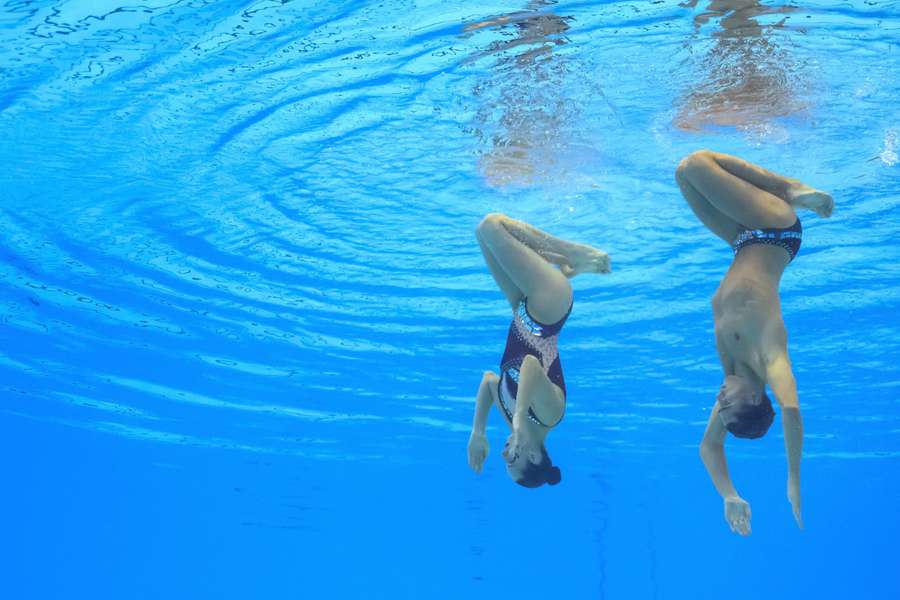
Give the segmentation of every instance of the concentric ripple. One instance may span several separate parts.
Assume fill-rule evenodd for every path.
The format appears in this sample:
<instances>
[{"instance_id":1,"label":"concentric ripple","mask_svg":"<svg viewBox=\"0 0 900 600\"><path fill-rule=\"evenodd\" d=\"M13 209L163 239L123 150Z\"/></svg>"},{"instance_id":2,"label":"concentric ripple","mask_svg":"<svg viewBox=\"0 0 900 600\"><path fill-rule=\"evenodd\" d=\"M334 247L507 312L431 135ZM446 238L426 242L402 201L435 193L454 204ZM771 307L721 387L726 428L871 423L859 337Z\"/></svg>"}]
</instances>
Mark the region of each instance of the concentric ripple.
<instances>
[{"instance_id":1,"label":"concentric ripple","mask_svg":"<svg viewBox=\"0 0 900 600\"><path fill-rule=\"evenodd\" d=\"M44 420L140 440L322 458L379 457L433 461L409 448L438 448L457 454L471 417L471 400L481 371L496 366L508 315L484 268L471 232L483 213L499 209L562 235L601 246L613 255L614 276L581 281L562 350L572 394L568 414L573 449L641 452L697 440L718 380L706 303L729 257L683 207L670 175L681 156L704 145L742 155L835 192L839 210L830 222L807 218L803 252L784 280L785 312L811 430L867 426L853 437L811 437L810 454L838 458L898 455L896 395L900 295L897 134L900 11L819 1L814 8L706 3L589 2L445 3L422 8L406 2L145 2L132 6L106 0L92 3L8 1L0 12L0 317L0 385L4 418ZM839 393L845 412L826 410Z\"/></svg>"}]
</instances>

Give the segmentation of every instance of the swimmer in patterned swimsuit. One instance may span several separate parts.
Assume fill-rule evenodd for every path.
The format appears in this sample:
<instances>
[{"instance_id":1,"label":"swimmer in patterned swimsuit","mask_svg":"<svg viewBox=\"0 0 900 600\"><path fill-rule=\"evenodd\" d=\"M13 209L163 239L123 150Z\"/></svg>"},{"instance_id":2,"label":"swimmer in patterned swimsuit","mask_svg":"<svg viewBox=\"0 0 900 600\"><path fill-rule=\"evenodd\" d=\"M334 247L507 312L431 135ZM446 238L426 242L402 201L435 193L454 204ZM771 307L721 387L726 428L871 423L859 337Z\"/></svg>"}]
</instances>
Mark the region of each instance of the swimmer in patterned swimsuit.
<instances>
[{"instance_id":1,"label":"swimmer in patterned swimsuit","mask_svg":"<svg viewBox=\"0 0 900 600\"><path fill-rule=\"evenodd\" d=\"M716 344L725 377L709 419L701 446L701 457L717 490L724 500L725 518L733 532L746 536L750 534L751 505L739 496L729 476L724 450L727 432L742 438L761 438L774 420L774 410L764 388L769 386L781 408L788 467L787 495L797 524L802 528L800 482L800 466L803 432L795 381L787 349L787 334L781 314L779 288L781 275L800 249L802 229L794 209L812 210L823 218L831 215L835 203L830 195L732 156L704 150L693 153L681 162L676 173L676 179L686 200L700 221L733 248L734 259L712 300Z\"/></svg>"},{"instance_id":2,"label":"swimmer in patterned swimsuit","mask_svg":"<svg viewBox=\"0 0 900 600\"><path fill-rule=\"evenodd\" d=\"M468 463L477 474L481 472L489 448L485 432L489 408L495 403L512 431L502 453L511 479L526 487L538 487L546 483L553 485L561 480L560 470L552 464L545 446L546 435L561 421L565 409L566 393L557 343L558 335L572 308L572 289L568 279L582 273L609 273L610 263L608 254L589 246L564 241L524 223L499 214L488 214L477 227L476 235L491 274L511 305L513 316L500 366L500 376L490 371L485 373L478 391L472 431L468 445Z\"/></svg>"}]
</instances>

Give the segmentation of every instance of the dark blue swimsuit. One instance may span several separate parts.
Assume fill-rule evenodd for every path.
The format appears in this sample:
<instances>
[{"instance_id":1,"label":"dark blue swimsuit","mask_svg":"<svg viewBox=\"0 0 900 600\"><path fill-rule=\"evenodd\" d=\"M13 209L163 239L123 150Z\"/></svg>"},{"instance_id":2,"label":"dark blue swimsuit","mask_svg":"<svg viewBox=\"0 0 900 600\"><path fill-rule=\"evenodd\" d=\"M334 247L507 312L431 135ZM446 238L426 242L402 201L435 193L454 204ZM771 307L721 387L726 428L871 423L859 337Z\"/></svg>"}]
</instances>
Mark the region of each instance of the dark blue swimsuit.
<instances>
[{"instance_id":1,"label":"dark blue swimsuit","mask_svg":"<svg viewBox=\"0 0 900 600\"><path fill-rule=\"evenodd\" d=\"M556 323L549 325L538 322L527 311L527 297L516 307L514 317L509 329L506 347L500 365L500 379L498 385L498 398L500 407L511 422L515 411L520 368L525 356L530 355L537 358L550 381L561 388L565 397L565 385L557 345L558 336L572 309L571 305L565 315ZM543 423L530 407L528 415L530 420L544 427L556 426Z\"/></svg>"},{"instance_id":2,"label":"dark blue swimsuit","mask_svg":"<svg viewBox=\"0 0 900 600\"><path fill-rule=\"evenodd\" d=\"M742 248L749 245L758 244L776 245L785 249L793 260L799 251L802 239L802 227L798 217L793 225L787 228L744 229L737 237L733 244L734 255L737 255Z\"/></svg>"}]
</instances>

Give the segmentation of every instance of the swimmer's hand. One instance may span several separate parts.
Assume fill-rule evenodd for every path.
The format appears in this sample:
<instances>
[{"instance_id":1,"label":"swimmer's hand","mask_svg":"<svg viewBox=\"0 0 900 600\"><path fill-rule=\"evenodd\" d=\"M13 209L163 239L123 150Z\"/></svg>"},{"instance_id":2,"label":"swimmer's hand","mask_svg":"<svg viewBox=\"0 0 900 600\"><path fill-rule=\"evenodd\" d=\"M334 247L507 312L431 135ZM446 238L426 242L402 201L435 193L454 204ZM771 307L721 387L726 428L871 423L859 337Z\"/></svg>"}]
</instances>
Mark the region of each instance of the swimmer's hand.
<instances>
[{"instance_id":1,"label":"swimmer's hand","mask_svg":"<svg viewBox=\"0 0 900 600\"><path fill-rule=\"evenodd\" d=\"M787 495L792 507L793 515L798 526L802 530L804 527L801 512L801 497L799 481L793 478L789 478Z\"/></svg>"},{"instance_id":2,"label":"swimmer's hand","mask_svg":"<svg viewBox=\"0 0 900 600\"><path fill-rule=\"evenodd\" d=\"M751 534L751 511L749 503L737 495L724 498L725 518L732 531L742 536L747 536Z\"/></svg>"},{"instance_id":3,"label":"swimmer's hand","mask_svg":"<svg viewBox=\"0 0 900 600\"><path fill-rule=\"evenodd\" d=\"M488 441L484 433L479 433L473 430L470 436L467 449L468 455L468 464L478 475L482 471L483 465L489 452L489 446Z\"/></svg>"}]
</instances>

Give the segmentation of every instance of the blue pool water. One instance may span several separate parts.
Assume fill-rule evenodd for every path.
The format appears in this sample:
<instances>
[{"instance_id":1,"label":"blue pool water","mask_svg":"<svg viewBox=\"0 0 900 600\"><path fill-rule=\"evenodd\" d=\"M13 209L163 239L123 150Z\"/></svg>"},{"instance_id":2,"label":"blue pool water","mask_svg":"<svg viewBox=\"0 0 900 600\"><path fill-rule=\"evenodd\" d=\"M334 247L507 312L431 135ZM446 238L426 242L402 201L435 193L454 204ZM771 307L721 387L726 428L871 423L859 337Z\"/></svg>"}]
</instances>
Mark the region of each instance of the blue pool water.
<instances>
[{"instance_id":1,"label":"blue pool water","mask_svg":"<svg viewBox=\"0 0 900 600\"><path fill-rule=\"evenodd\" d=\"M823 0L789 5L742 0L658 1L237 1L8 0L0 5L0 508L0 595L4 598L529 598L616 599L899 598L900 408L900 3ZM729 442L732 475L753 508L753 536L733 536L696 452L721 377L714 350L709 302L731 254L695 220L674 185L673 170L683 155L702 147L733 153L833 192L838 206L831 220L805 217L803 250L784 276L782 297L807 431L803 475L805 531L796 530L787 501L780 425L760 442ZM480 373L497 367L509 316L474 243L473 226L489 211L501 211L612 254L613 275L575 279L575 309L561 340L569 394L567 418L548 444L565 477L560 486L529 491L508 481L499 454L506 428L495 413L488 432L493 451L481 476L469 472L464 455Z\"/></svg>"}]
</instances>

